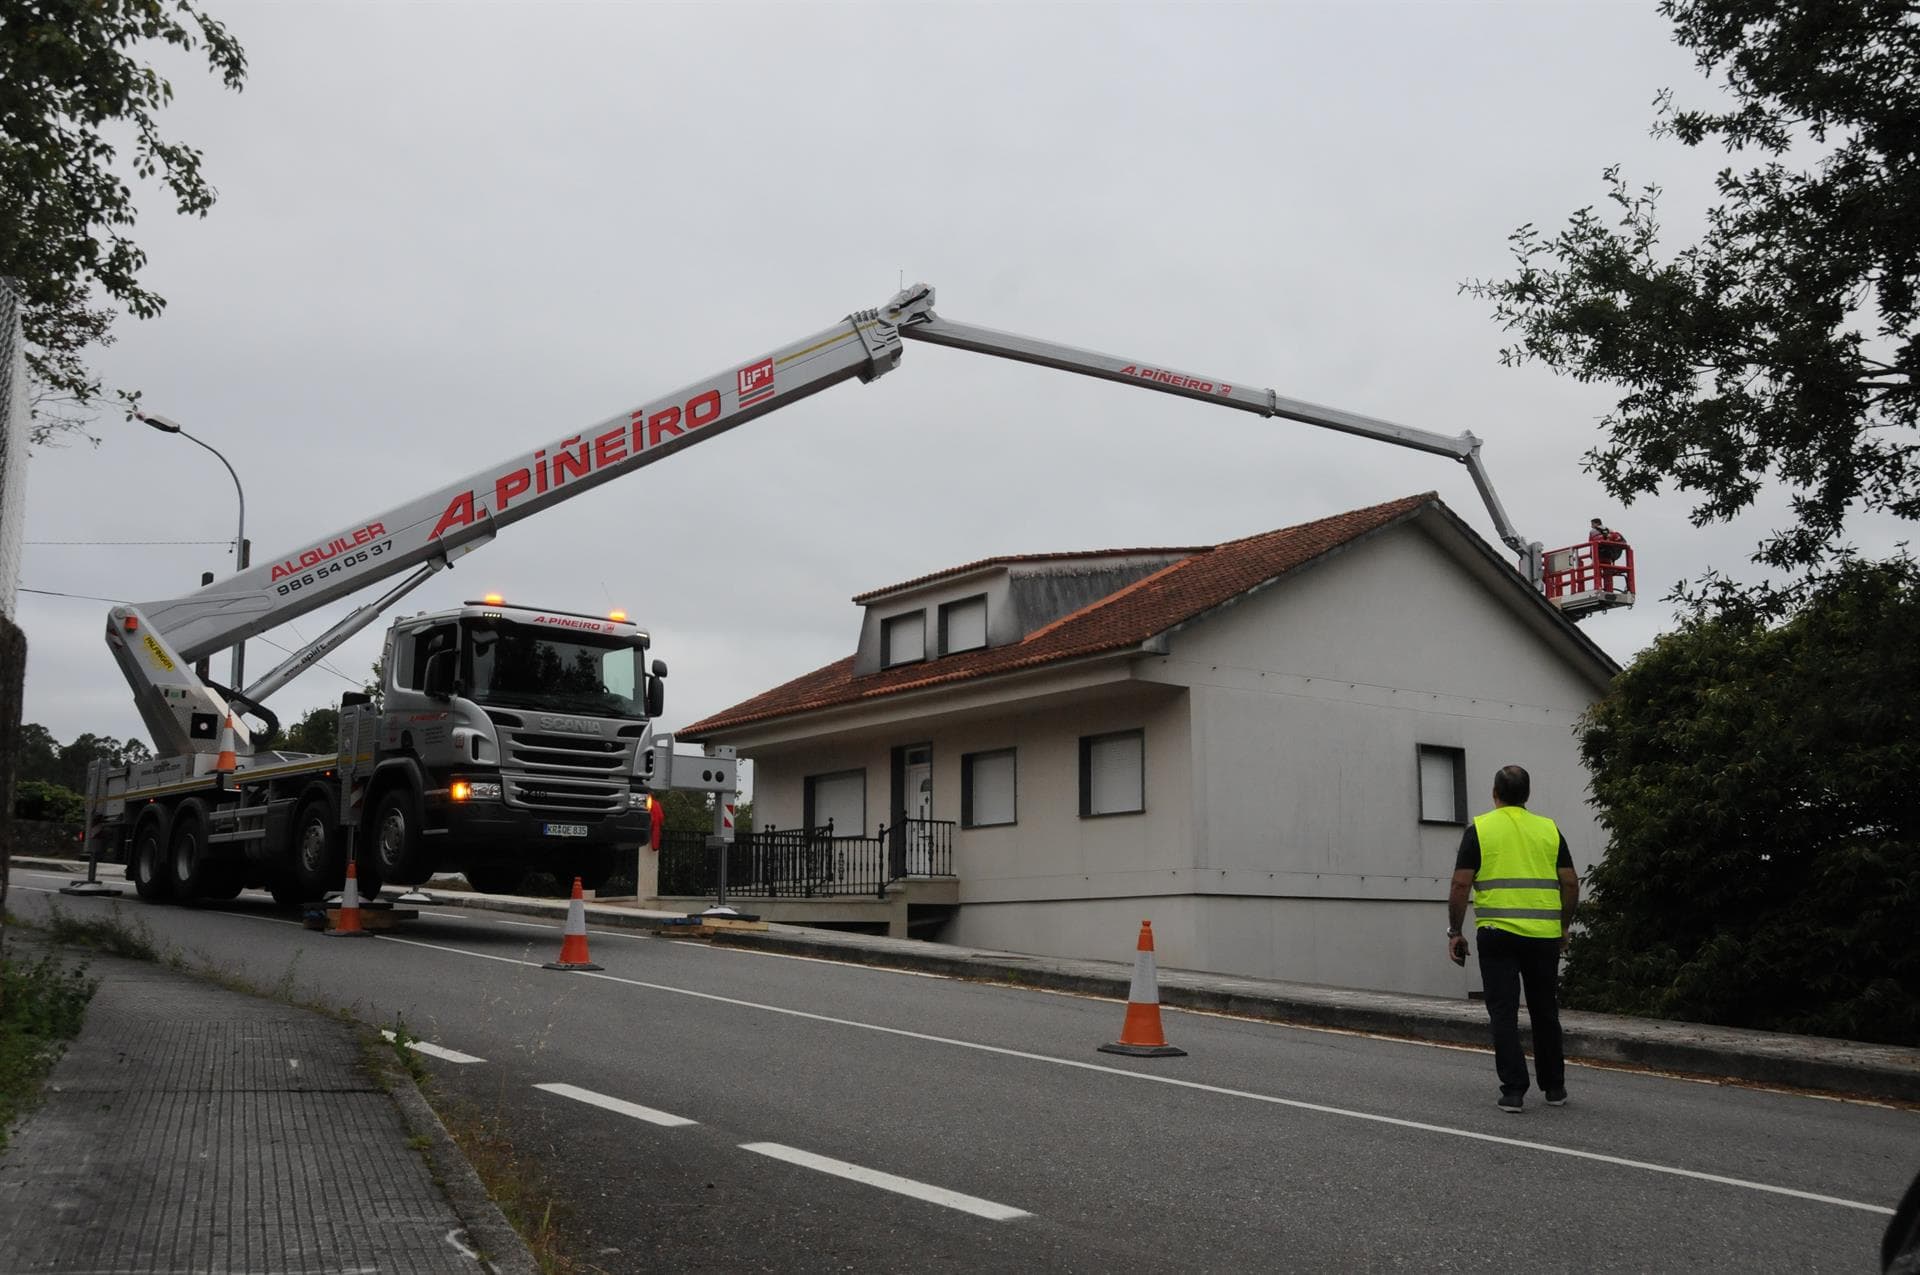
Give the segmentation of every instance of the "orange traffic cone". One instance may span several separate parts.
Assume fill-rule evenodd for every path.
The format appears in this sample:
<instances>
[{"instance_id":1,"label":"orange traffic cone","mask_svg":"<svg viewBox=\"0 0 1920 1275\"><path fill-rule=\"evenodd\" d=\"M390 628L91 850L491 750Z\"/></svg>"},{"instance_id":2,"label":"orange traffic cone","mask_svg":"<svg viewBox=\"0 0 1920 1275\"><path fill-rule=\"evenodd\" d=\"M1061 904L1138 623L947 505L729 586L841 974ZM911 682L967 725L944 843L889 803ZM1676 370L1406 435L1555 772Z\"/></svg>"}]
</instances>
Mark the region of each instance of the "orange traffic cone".
<instances>
[{"instance_id":1,"label":"orange traffic cone","mask_svg":"<svg viewBox=\"0 0 1920 1275\"><path fill-rule=\"evenodd\" d=\"M585 923L583 892L581 878L574 878L559 961L544 964L544 968L566 970L599 970L604 968L590 961Z\"/></svg>"},{"instance_id":2,"label":"orange traffic cone","mask_svg":"<svg viewBox=\"0 0 1920 1275\"><path fill-rule=\"evenodd\" d=\"M1121 1038L1118 1042L1100 1045L1098 1051L1143 1057L1184 1056L1187 1051L1167 1045L1161 1024L1153 937L1150 920L1143 920L1137 944L1136 963Z\"/></svg>"},{"instance_id":3,"label":"orange traffic cone","mask_svg":"<svg viewBox=\"0 0 1920 1275\"><path fill-rule=\"evenodd\" d=\"M348 859L343 894L334 927L324 932L332 936L367 936L368 932L362 928L361 908L357 884L357 874L354 859Z\"/></svg>"},{"instance_id":4,"label":"orange traffic cone","mask_svg":"<svg viewBox=\"0 0 1920 1275\"><path fill-rule=\"evenodd\" d=\"M219 737L219 751L213 767L214 772L224 775L233 773L237 769L236 740L232 716L230 711L225 717Z\"/></svg>"}]
</instances>

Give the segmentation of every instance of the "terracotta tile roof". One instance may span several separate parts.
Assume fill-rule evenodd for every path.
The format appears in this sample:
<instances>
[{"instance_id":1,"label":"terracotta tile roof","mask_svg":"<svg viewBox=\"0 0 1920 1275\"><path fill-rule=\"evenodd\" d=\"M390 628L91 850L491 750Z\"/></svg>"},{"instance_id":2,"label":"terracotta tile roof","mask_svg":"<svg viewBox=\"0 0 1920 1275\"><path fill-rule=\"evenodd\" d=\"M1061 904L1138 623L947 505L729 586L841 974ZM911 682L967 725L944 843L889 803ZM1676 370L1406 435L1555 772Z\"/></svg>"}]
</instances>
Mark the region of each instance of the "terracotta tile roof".
<instances>
[{"instance_id":1,"label":"terracotta tile roof","mask_svg":"<svg viewBox=\"0 0 1920 1275\"><path fill-rule=\"evenodd\" d=\"M678 737L691 740L741 726L925 688L968 681L1132 648L1359 538L1439 503L1436 493L1429 492L1199 550L1027 635L1022 641L854 676L851 655L683 728ZM1000 561L1036 561L1081 555L1031 555L1015 558L991 559L920 578L930 580ZM891 589L859 596L872 598Z\"/></svg>"}]
</instances>

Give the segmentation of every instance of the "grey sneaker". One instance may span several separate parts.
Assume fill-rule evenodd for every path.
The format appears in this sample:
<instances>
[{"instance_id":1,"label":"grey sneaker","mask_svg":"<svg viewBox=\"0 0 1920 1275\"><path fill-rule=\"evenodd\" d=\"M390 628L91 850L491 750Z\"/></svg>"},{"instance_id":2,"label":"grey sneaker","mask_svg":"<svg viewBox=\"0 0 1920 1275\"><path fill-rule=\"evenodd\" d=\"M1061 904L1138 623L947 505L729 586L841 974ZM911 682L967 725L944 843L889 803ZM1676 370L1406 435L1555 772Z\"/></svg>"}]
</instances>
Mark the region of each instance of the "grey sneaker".
<instances>
[{"instance_id":1,"label":"grey sneaker","mask_svg":"<svg viewBox=\"0 0 1920 1275\"><path fill-rule=\"evenodd\" d=\"M1502 1089L1496 1104L1501 1111L1517 1114L1523 1112L1524 1093L1506 1090Z\"/></svg>"},{"instance_id":2,"label":"grey sneaker","mask_svg":"<svg viewBox=\"0 0 1920 1275\"><path fill-rule=\"evenodd\" d=\"M1568 1101L1568 1093L1564 1088L1545 1090L1545 1100L1547 1105L1557 1107L1566 1105Z\"/></svg>"}]
</instances>

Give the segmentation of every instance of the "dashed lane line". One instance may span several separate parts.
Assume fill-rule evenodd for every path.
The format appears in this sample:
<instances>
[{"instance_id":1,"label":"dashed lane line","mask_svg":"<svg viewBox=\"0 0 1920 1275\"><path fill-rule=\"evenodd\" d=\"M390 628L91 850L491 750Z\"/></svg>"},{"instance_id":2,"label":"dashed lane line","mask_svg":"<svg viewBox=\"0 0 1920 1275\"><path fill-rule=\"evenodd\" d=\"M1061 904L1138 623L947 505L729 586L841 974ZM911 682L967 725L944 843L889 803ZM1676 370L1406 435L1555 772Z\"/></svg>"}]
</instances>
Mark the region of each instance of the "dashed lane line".
<instances>
[{"instance_id":1,"label":"dashed lane line","mask_svg":"<svg viewBox=\"0 0 1920 1275\"><path fill-rule=\"evenodd\" d=\"M1007 1221L1032 1215L1024 1210L832 1158L771 1142L741 1143L741 1149L784 1162L960 1211L992 1221Z\"/></svg>"},{"instance_id":2,"label":"dashed lane line","mask_svg":"<svg viewBox=\"0 0 1920 1275\"><path fill-rule=\"evenodd\" d=\"M485 1059L420 1040L409 1040L408 1048L425 1055L451 1063L462 1064L476 1064L485 1063ZM397 1040L395 1031L383 1029L380 1034L390 1042Z\"/></svg>"},{"instance_id":3,"label":"dashed lane line","mask_svg":"<svg viewBox=\"0 0 1920 1275\"><path fill-rule=\"evenodd\" d=\"M696 1125L697 1121L564 1083L542 1083L532 1086L537 1089L659 1126L669 1128Z\"/></svg>"},{"instance_id":4,"label":"dashed lane line","mask_svg":"<svg viewBox=\"0 0 1920 1275\"><path fill-rule=\"evenodd\" d=\"M1692 1169L1360 1111L1167 1076L930 1034L622 977L603 972L575 971L573 975L806 1020L1129 1079L1394 1127L1667 1175L1890 1216L1895 1212L1890 1207ZM390 942L538 969L542 963L407 939L379 936Z\"/></svg>"}]
</instances>

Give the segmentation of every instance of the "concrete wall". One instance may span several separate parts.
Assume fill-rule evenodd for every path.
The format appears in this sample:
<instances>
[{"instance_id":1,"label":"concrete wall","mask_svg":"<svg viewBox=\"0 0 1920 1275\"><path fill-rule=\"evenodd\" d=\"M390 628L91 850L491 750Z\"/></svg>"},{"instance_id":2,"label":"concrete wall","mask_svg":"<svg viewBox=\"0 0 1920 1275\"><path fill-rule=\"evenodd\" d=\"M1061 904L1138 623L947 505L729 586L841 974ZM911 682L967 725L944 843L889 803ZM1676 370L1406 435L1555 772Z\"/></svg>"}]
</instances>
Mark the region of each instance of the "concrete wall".
<instances>
[{"instance_id":1,"label":"concrete wall","mask_svg":"<svg viewBox=\"0 0 1920 1275\"><path fill-rule=\"evenodd\" d=\"M1405 896L1401 885L1426 887L1450 874L1460 829L1419 823L1418 744L1464 749L1469 812L1486 810L1494 771L1512 761L1527 766L1533 777L1532 809L1559 820L1582 868L1597 860L1603 837L1587 806L1588 781L1572 731L1598 690L1590 677L1516 621L1507 601L1461 574L1444 551L1415 527L1375 539L1174 635L1167 658L1145 661L1139 675L1188 686L1194 703L1196 773L1205 777L1196 819L1202 853L1197 865L1222 875L1221 888L1243 889L1245 874L1293 874L1282 893L1341 893L1370 898Z\"/></svg>"}]
</instances>

